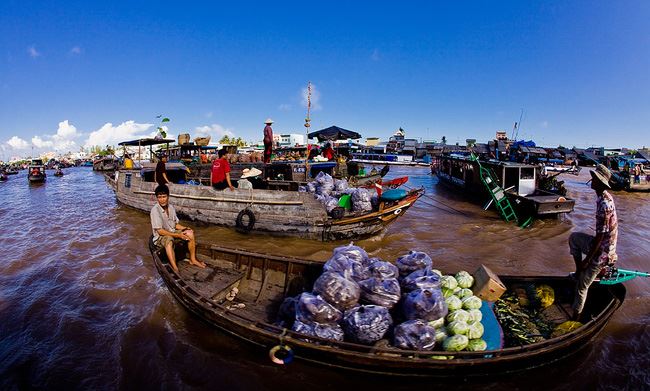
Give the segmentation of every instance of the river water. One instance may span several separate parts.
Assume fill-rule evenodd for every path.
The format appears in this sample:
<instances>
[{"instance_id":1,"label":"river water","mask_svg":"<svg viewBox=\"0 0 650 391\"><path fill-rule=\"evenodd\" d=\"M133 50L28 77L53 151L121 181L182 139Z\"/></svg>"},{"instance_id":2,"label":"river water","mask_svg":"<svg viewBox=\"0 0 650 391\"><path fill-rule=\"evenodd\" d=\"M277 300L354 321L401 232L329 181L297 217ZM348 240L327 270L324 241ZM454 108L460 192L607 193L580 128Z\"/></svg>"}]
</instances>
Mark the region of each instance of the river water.
<instances>
[{"instance_id":1,"label":"river water","mask_svg":"<svg viewBox=\"0 0 650 391\"><path fill-rule=\"evenodd\" d=\"M150 232L149 215L119 205L101 175L88 168L71 168L60 178L50 175L46 184L29 186L24 171L0 185L0 218L3 224L0 246L3 256L0 266L0 389L200 389L233 390L295 389L324 390L339 388L405 390L443 388L517 389L650 389L650 279L638 278L626 283L628 291L624 304L595 341L571 359L553 365L503 377L474 380L452 379L442 386L429 379L391 379L336 370L299 362L281 368L270 363L267 353L212 328L182 308L165 287L154 266L146 245ZM389 177L410 175L409 187L425 187L427 194L380 236L356 242L374 256L393 261L409 250L427 251L434 260L434 265L445 270L474 270L483 263L499 273L565 275L574 267L567 249L567 238L572 231L594 232L595 193L585 183L589 177L587 168L578 176L562 174L571 195L577 202L575 211L562 219L538 221L527 230L502 222L493 210L487 211L440 186L427 168L392 168ZM650 270L650 193L614 193L620 224L618 251L620 268ZM252 250L326 260L334 247L346 243L323 243L290 238L240 234L224 228L191 224L200 240Z\"/></svg>"}]
</instances>

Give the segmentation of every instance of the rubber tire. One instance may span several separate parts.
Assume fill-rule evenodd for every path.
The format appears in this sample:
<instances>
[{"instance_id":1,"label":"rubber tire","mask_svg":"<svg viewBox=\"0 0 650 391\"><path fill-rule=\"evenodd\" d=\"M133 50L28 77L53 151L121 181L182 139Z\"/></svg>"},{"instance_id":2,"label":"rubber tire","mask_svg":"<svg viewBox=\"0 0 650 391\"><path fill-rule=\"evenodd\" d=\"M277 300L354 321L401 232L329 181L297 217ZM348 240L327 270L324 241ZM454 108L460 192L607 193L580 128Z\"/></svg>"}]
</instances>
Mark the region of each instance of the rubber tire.
<instances>
[{"instance_id":1,"label":"rubber tire","mask_svg":"<svg viewBox=\"0 0 650 391\"><path fill-rule=\"evenodd\" d=\"M236 219L236 228L241 231L246 233L250 232L253 228L256 222L256 218L252 210L247 208L239 212L239 213ZM248 224L246 225L243 224L243 217L244 215L248 216Z\"/></svg>"}]
</instances>

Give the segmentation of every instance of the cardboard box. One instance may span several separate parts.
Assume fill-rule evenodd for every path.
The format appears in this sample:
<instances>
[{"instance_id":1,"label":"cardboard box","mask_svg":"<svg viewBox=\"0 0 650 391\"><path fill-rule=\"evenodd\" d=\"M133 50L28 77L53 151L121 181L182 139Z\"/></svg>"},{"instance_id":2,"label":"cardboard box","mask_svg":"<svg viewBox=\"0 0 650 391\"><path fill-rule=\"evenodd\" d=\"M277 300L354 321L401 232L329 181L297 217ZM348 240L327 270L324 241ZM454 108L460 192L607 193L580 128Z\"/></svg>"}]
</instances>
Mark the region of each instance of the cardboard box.
<instances>
[{"instance_id":1,"label":"cardboard box","mask_svg":"<svg viewBox=\"0 0 650 391\"><path fill-rule=\"evenodd\" d=\"M475 280L473 288L474 295L482 299L483 300L492 302L497 300L506 290L506 288L497 275L487 267L485 265L481 265L473 275Z\"/></svg>"}]
</instances>

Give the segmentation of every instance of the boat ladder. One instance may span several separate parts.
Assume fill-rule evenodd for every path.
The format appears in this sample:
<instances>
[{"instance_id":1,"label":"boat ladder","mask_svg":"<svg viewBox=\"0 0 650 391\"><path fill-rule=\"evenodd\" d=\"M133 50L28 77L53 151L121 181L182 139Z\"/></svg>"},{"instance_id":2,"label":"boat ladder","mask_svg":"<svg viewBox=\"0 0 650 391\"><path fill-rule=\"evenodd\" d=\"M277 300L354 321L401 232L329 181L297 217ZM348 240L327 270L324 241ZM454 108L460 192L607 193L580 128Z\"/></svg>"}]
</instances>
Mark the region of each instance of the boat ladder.
<instances>
[{"instance_id":1,"label":"boat ladder","mask_svg":"<svg viewBox=\"0 0 650 391\"><path fill-rule=\"evenodd\" d=\"M505 191L498 183L494 174L491 169L482 166L477 157L472 153L470 158L478 164L480 177L482 182L490 194L493 202L502 218L507 222L509 222L513 220L518 223L518 219L514 210L510 202L505 193Z\"/></svg>"}]
</instances>

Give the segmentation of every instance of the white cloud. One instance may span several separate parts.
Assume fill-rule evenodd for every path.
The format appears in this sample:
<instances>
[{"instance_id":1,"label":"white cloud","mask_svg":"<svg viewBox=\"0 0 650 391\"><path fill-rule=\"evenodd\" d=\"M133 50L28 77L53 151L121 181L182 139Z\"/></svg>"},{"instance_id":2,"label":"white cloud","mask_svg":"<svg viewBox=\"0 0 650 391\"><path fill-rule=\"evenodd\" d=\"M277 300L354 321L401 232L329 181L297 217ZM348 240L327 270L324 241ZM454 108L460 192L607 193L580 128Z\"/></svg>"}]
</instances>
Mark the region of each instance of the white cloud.
<instances>
[{"instance_id":1,"label":"white cloud","mask_svg":"<svg viewBox=\"0 0 650 391\"><path fill-rule=\"evenodd\" d=\"M379 61L381 58L380 53L378 49L374 49L371 55L371 60L375 61Z\"/></svg>"},{"instance_id":2,"label":"white cloud","mask_svg":"<svg viewBox=\"0 0 650 391\"><path fill-rule=\"evenodd\" d=\"M21 150L22 149L26 149L29 147L29 143L26 141L16 136L14 136L5 143L13 149Z\"/></svg>"},{"instance_id":3,"label":"white cloud","mask_svg":"<svg viewBox=\"0 0 650 391\"><path fill-rule=\"evenodd\" d=\"M41 54L42 53L38 52L34 46L30 46L27 50L28 54L33 58L39 57Z\"/></svg>"},{"instance_id":4,"label":"white cloud","mask_svg":"<svg viewBox=\"0 0 650 391\"><path fill-rule=\"evenodd\" d=\"M211 142L218 142L223 136L227 135L230 137L234 137L234 132L230 129L224 127L224 126L217 124L212 124L194 128L198 136L202 136L211 135Z\"/></svg>"},{"instance_id":5,"label":"white cloud","mask_svg":"<svg viewBox=\"0 0 650 391\"><path fill-rule=\"evenodd\" d=\"M69 53L73 55L77 55L81 54L82 50L79 46L75 46L70 49Z\"/></svg>"},{"instance_id":6,"label":"white cloud","mask_svg":"<svg viewBox=\"0 0 650 391\"><path fill-rule=\"evenodd\" d=\"M281 104L278 106L278 110L283 111L290 111L292 107L290 104Z\"/></svg>"},{"instance_id":7,"label":"white cloud","mask_svg":"<svg viewBox=\"0 0 650 391\"><path fill-rule=\"evenodd\" d=\"M107 123L97 130L90 133L89 137L84 144L85 147L112 145L116 145L120 142L149 136L154 136L157 132L155 128L150 134L144 133L154 125L152 124L140 124L130 120L114 127L112 123Z\"/></svg>"},{"instance_id":8,"label":"white cloud","mask_svg":"<svg viewBox=\"0 0 650 391\"><path fill-rule=\"evenodd\" d=\"M54 146L54 143L51 141L47 141L43 139L39 136L33 136L31 140L32 144L37 148L50 148Z\"/></svg>"},{"instance_id":9,"label":"white cloud","mask_svg":"<svg viewBox=\"0 0 650 391\"><path fill-rule=\"evenodd\" d=\"M320 104L320 92L313 83L311 86L311 110L319 110L323 108ZM301 90L302 104L305 109L308 105L308 88L306 87Z\"/></svg>"}]
</instances>

